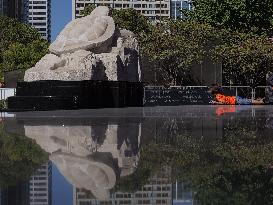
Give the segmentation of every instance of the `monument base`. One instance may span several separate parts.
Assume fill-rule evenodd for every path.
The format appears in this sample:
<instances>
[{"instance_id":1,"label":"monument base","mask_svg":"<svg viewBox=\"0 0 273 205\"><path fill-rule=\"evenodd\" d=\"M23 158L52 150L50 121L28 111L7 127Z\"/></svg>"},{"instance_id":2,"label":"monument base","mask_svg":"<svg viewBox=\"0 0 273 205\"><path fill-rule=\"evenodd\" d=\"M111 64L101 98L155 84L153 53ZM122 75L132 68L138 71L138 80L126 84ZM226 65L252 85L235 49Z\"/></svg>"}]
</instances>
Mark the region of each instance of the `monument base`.
<instances>
[{"instance_id":1,"label":"monument base","mask_svg":"<svg viewBox=\"0 0 273 205\"><path fill-rule=\"evenodd\" d=\"M82 109L103 108L137 107L143 106L143 92L144 94L143 84L139 82L111 81L55 81L48 80L44 81L22 82L17 82L16 96L10 97L8 99L8 110L17 111L29 111L64 110Z\"/></svg>"}]
</instances>

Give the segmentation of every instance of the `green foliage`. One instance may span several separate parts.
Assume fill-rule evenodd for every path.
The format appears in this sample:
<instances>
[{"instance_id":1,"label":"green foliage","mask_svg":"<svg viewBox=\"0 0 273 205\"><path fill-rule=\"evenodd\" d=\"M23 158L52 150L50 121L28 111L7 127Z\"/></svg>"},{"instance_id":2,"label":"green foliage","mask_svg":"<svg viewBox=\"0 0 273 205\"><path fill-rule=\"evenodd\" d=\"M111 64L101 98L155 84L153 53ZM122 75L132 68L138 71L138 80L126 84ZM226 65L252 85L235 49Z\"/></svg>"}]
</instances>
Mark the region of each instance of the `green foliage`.
<instances>
[{"instance_id":1,"label":"green foliage","mask_svg":"<svg viewBox=\"0 0 273 205\"><path fill-rule=\"evenodd\" d=\"M273 1L249 0L228 0L222 1L208 0L194 0L195 9L187 13L188 17L188 21L180 20L167 20L156 25L152 25L145 17L133 9L112 10L112 15L118 27L130 30L137 34L140 47L140 51L142 59L142 73L151 75L144 80L154 82L154 72L156 72L161 85L191 85L198 84L198 82L194 82L192 70L197 65L210 61L217 64L222 62L224 84L243 85L248 85L252 86L265 85L265 78L267 73L273 70L273 45L270 43L265 35L257 35L263 33L270 34L272 29ZM86 7L83 13L85 15L89 14L95 7L91 5Z\"/></svg>"},{"instance_id":2,"label":"green foliage","mask_svg":"<svg viewBox=\"0 0 273 205\"><path fill-rule=\"evenodd\" d=\"M191 74L191 70L192 66L203 62L204 58L210 58L214 45L220 40L219 31L208 25L191 22L169 20L161 24L161 26L154 26L150 33L143 34L141 50L150 60L155 66L159 73L164 76L165 84L178 85L186 85L192 83Z\"/></svg>"},{"instance_id":3,"label":"green foliage","mask_svg":"<svg viewBox=\"0 0 273 205\"><path fill-rule=\"evenodd\" d=\"M225 35L223 35L223 43L216 47L216 55L222 62L225 80L227 84L229 80L236 85L249 85L253 87L266 84L266 75L268 72L273 70L273 47L272 43L268 41L267 37L263 36L259 36L250 34L240 33L228 33Z\"/></svg>"},{"instance_id":4,"label":"green foliage","mask_svg":"<svg viewBox=\"0 0 273 205\"><path fill-rule=\"evenodd\" d=\"M16 42L20 43L25 45L35 40L40 40L41 38L39 34L36 29L35 29L29 25L20 23L14 19L2 16L0 16L0 29L1 27L0 34L0 54L6 50L7 50L10 45Z\"/></svg>"},{"instance_id":5,"label":"green foliage","mask_svg":"<svg viewBox=\"0 0 273 205\"><path fill-rule=\"evenodd\" d=\"M140 156L143 164L150 163L149 167L161 167L166 166L171 168L172 172L172 178L175 180L189 182L191 185L190 189L195 193L194 199L201 204L215 204L228 205L233 204L237 205L252 204L254 205L259 204L269 205L273 203L273 174L272 165L273 157L272 153L273 149L273 142L271 138L267 138L256 128L252 129L251 126L239 126L230 124L224 131L223 138L210 140L201 137L197 138L187 135L181 135L176 138L176 142L171 144L151 142L143 147Z\"/></svg>"},{"instance_id":6,"label":"green foliage","mask_svg":"<svg viewBox=\"0 0 273 205\"><path fill-rule=\"evenodd\" d=\"M144 16L136 10L131 8L127 9L115 10L112 10L112 16L115 22L119 28L129 30L138 35L144 32L145 33L147 34L150 30L151 29L151 25L145 16Z\"/></svg>"},{"instance_id":7,"label":"green foliage","mask_svg":"<svg viewBox=\"0 0 273 205\"><path fill-rule=\"evenodd\" d=\"M148 181L152 173L152 170L155 170L155 167L151 167L151 163L147 163L147 161L141 160L135 172L125 177L121 177L117 182L113 190L115 191L128 192L134 192L141 189L141 187L145 185Z\"/></svg>"},{"instance_id":8,"label":"green foliage","mask_svg":"<svg viewBox=\"0 0 273 205\"><path fill-rule=\"evenodd\" d=\"M111 14L117 27L122 28L120 29L125 29L129 30L138 35L143 32L149 32L151 25L145 16L144 16L136 10L131 8L127 9L122 9L118 10L110 8L111 12ZM85 6L84 10L81 13L81 15L86 16L90 14L96 7L94 4L90 4L86 6Z\"/></svg>"},{"instance_id":9,"label":"green foliage","mask_svg":"<svg viewBox=\"0 0 273 205\"><path fill-rule=\"evenodd\" d=\"M91 13L96 7L97 6L93 4L89 4L87 5L86 5L82 11L81 10L80 15L85 16L90 15L88 14L92 14Z\"/></svg>"},{"instance_id":10,"label":"green foliage","mask_svg":"<svg viewBox=\"0 0 273 205\"><path fill-rule=\"evenodd\" d=\"M230 29L234 31L247 32L245 33L252 32L258 34L266 33L267 34L272 34L273 6L273 1L269 0L206 0L193 0L194 10L186 13L187 16L192 20L203 23L207 23L215 27L221 28Z\"/></svg>"},{"instance_id":11,"label":"green foliage","mask_svg":"<svg viewBox=\"0 0 273 205\"><path fill-rule=\"evenodd\" d=\"M22 69L25 70L30 68L34 66L48 51L48 43L45 41L39 40L35 40L35 41L29 43L29 44L25 45L21 43L14 43L10 45L8 49L3 52L3 61L2 66L6 72L7 71Z\"/></svg>"},{"instance_id":12,"label":"green foliage","mask_svg":"<svg viewBox=\"0 0 273 205\"><path fill-rule=\"evenodd\" d=\"M3 71L10 70L23 69L27 69L33 66L47 51L48 43L44 40L41 37L37 30L29 25L21 23L11 18L0 16L0 29L1 27L0 34L0 73L1 71L0 77L3 78Z\"/></svg>"},{"instance_id":13,"label":"green foliage","mask_svg":"<svg viewBox=\"0 0 273 205\"><path fill-rule=\"evenodd\" d=\"M0 100L0 110L7 109L7 100Z\"/></svg>"},{"instance_id":14,"label":"green foliage","mask_svg":"<svg viewBox=\"0 0 273 205\"><path fill-rule=\"evenodd\" d=\"M24 137L25 136L20 136L11 134L7 134L4 130L3 124L0 127L0 186L2 187L16 184L19 181L23 180L30 176L40 165L44 163L48 160L48 156L34 141Z\"/></svg>"}]
</instances>

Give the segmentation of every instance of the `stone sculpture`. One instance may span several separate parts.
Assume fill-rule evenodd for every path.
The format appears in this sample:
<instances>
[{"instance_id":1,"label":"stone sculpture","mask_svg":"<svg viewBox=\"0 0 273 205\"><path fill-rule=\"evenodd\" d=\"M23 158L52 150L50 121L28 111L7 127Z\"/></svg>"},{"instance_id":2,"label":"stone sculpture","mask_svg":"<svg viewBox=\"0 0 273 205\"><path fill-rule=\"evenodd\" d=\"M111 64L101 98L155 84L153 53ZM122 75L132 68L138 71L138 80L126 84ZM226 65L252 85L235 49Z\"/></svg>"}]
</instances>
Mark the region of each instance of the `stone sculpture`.
<instances>
[{"instance_id":1,"label":"stone sculpture","mask_svg":"<svg viewBox=\"0 0 273 205\"><path fill-rule=\"evenodd\" d=\"M109 14L109 8L104 6L98 6L90 15L72 21L66 26L49 48L50 53L43 57L36 65L25 72L24 80L28 82L40 80L59 80L70 81L93 80L124 81L135 82L140 82L140 73L138 49L138 43L133 33L129 31L116 28L113 18Z\"/></svg>"}]
</instances>

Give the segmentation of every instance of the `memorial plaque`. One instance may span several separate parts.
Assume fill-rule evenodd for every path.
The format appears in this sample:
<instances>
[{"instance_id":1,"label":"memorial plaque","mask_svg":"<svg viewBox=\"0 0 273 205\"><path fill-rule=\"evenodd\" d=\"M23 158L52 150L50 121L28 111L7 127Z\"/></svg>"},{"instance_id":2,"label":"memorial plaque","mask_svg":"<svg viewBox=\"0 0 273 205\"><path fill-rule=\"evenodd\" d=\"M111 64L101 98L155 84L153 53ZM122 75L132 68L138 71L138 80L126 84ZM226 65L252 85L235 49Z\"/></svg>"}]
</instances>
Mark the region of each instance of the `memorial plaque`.
<instances>
[{"instance_id":1,"label":"memorial plaque","mask_svg":"<svg viewBox=\"0 0 273 205\"><path fill-rule=\"evenodd\" d=\"M147 106L169 106L184 105L188 104L205 105L209 104L212 99L212 96L208 93L208 89L205 87L172 87L168 88L160 87L146 87L145 90L145 94L144 105Z\"/></svg>"}]
</instances>

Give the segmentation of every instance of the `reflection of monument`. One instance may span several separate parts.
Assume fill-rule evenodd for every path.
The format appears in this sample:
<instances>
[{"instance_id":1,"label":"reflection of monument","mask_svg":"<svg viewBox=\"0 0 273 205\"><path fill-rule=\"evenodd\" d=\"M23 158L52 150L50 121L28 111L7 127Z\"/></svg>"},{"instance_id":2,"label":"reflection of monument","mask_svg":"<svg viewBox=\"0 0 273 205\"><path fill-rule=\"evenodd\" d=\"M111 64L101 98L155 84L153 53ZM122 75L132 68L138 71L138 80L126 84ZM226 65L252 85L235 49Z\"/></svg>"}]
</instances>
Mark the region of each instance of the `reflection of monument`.
<instances>
[{"instance_id":1,"label":"reflection of monument","mask_svg":"<svg viewBox=\"0 0 273 205\"><path fill-rule=\"evenodd\" d=\"M71 21L62 31L54 42L50 45L49 49L50 53L44 56L36 65L25 72L24 82L18 82L15 96L8 98L8 105L9 109L20 110L48 110L108 107L143 106L143 86L140 82L141 75L138 50L138 43L134 34L127 30L121 30L115 27L115 23L113 19L109 14L109 9L105 6L99 6L89 15L85 17Z\"/></svg>"},{"instance_id":2,"label":"reflection of monument","mask_svg":"<svg viewBox=\"0 0 273 205\"><path fill-rule=\"evenodd\" d=\"M109 197L109 190L114 187L117 177L121 176L125 176L132 173L135 169L138 161L137 150L137 146L131 144L132 142L130 138L121 139L121 136L118 136L119 130L122 130L122 126L114 125L99 126L100 129L94 125L88 126L34 126L25 125L25 132L26 136L35 139L38 144L47 152L52 153L50 156L50 160L54 163L69 182L76 187L83 188L91 191L93 195L100 199L107 198ZM133 134L137 141L139 135L138 130L137 129ZM96 130L103 135L97 136ZM134 125L138 128L139 124Z\"/></svg>"},{"instance_id":3,"label":"reflection of monument","mask_svg":"<svg viewBox=\"0 0 273 205\"><path fill-rule=\"evenodd\" d=\"M33 139L47 152L51 154L49 158L56 166L65 178L75 187L88 190L98 199L110 198L110 190L115 186L117 178L131 174L135 171L139 158L138 154L141 131L141 117L126 120L113 117L95 118L78 116L68 117L63 114L59 115L55 112L42 117L38 122L35 118L35 113L20 113L16 115L15 123L9 122L12 132L16 132L15 124L22 124L26 136ZM18 132L22 129L17 128ZM71 116L70 112L66 113Z\"/></svg>"}]
</instances>

